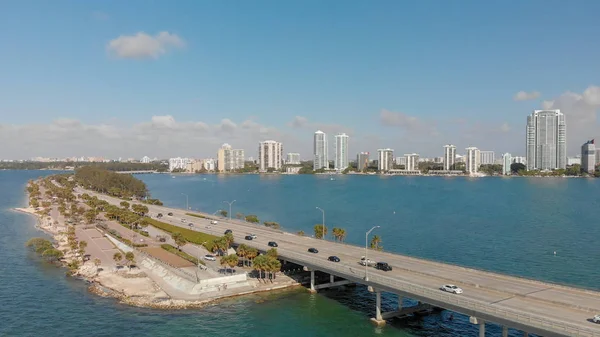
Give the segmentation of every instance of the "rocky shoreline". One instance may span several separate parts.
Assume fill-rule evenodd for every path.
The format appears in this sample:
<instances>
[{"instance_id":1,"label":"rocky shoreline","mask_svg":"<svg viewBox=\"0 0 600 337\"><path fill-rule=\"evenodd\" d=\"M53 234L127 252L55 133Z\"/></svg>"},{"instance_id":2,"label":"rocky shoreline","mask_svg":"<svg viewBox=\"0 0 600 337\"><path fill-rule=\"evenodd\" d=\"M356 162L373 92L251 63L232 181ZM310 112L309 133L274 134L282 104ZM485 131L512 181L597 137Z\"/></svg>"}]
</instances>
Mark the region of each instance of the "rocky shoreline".
<instances>
[{"instance_id":1,"label":"rocky shoreline","mask_svg":"<svg viewBox=\"0 0 600 337\"><path fill-rule=\"evenodd\" d=\"M258 287L248 291L237 293L224 294L214 298L198 300L180 300L171 298L153 281L143 272L132 273L122 272L98 271L91 261L86 261L69 275L90 284L88 288L89 292L98 296L116 299L119 303L135 307L165 310L180 310L201 308L219 301L225 299L275 290L282 290L299 287L298 283L292 282L284 284L274 284L269 287ZM33 216L37 219L36 228L52 236L59 250L68 248L66 232L67 226L59 219L52 217L45 217L37 213L35 209L29 207L13 209ZM68 263L75 258L67 255L64 260L60 262L60 266L66 268Z\"/></svg>"}]
</instances>

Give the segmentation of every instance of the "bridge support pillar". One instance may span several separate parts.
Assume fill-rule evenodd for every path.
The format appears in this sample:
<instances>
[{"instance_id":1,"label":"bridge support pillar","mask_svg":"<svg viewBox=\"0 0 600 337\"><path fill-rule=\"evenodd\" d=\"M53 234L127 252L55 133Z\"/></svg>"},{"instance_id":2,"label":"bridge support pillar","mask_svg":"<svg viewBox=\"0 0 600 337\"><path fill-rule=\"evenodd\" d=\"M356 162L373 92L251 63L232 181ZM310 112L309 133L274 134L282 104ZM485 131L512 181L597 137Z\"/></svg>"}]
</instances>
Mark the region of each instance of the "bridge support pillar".
<instances>
[{"instance_id":1,"label":"bridge support pillar","mask_svg":"<svg viewBox=\"0 0 600 337\"><path fill-rule=\"evenodd\" d=\"M508 337L508 328L507 326L503 326L502 329L502 337Z\"/></svg>"},{"instance_id":2,"label":"bridge support pillar","mask_svg":"<svg viewBox=\"0 0 600 337\"><path fill-rule=\"evenodd\" d=\"M381 311L381 291L377 288L375 292L376 294L376 314L374 318L371 318L371 320L374 324L378 326L382 326L385 325L385 321L382 316Z\"/></svg>"},{"instance_id":3,"label":"bridge support pillar","mask_svg":"<svg viewBox=\"0 0 600 337\"><path fill-rule=\"evenodd\" d=\"M402 296L398 296L398 311L401 311L403 308L403 298Z\"/></svg>"},{"instance_id":4,"label":"bridge support pillar","mask_svg":"<svg viewBox=\"0 0 600 337\"><path fill-rule=\"evenodd\" d=\"M332 274L330 274L330 283L334 283L334 279L336 277Z\"/></svg>"},{"instance_id":5,"label":"bridge support pillar","mask_svg":"<svg viewBox=\"0 0 600 337\"><path fill-rule=\"evenodd\" d=\"M528 337L529 336L528 332L524 331L523 333L523 337Z\"/></svg>"},{"instance_id":6,"label":"bridge support pillar","mask_svg":"<svg viewBox=\"0 0 600 337\"><path fill-rule=\"evenodd\" d=\"M485 321L481 320L480 319L479 326L479 337L485 337Z\"/></svg>"},{"instance_id":7,"label":"bridge support pillar","mask_svg":"<svg viewBox=\"0 0 600 337\"><path fill-rule=\"evenodd\" d=\"M312 270L309 272L311 273L310 286L310 290L308 290L312 293L316 293L317 292L315 288L315 272L316 271Z\"/></svg>"}]
</instances>

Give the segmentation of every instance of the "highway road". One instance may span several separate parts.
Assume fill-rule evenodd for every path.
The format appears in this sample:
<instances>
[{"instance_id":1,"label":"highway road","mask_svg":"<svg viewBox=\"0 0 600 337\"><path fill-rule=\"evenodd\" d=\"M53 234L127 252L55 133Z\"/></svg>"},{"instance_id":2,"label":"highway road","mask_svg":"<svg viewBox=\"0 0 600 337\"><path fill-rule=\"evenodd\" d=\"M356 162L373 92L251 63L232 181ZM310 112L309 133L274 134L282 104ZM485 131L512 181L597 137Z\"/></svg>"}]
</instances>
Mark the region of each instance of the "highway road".
<instances>
[{"instance_id":1,"label":"highway road","mask_svg":"<svg viewBox=\"0 0 600 337\"><path fill-rule=\"evenodd\" d=\"M206 214L201 215L218 220L218 225L210 225L210 220L187 216L185 210L148 205L152 216L160 212L165 216L161 220L184 228L191 221L199 231L221 236L226 229L232 229L236 243L243 243L264 251L269 250L268 241L277 241L280 257L306 266L378 288L469 315L476 315L489 321L547 336L600 336L600 324L594 324L589 320L596 314L600 314L600 292L585 290L526 279L389 253L369 250L368 256L371 260L387 262L394 270L386 272L369 267L369 282L364 282L365 268L357 263L364 254L366 248L301 236L237 220L222 219ZM446 283L455 284L465 291L460 295L447 294L438 289ZM85 192L118 205L119 199L87 191ZM342 259L338 264L326 260L332 254ZM257 234L257 239L250 241L243 239L247 234ZM319 254L308 253L307 248L318 248ZM174 213L172 217L166 215L170 212ZM183 217L187 222L180 222Z\"/></svg>"}]
</instances>

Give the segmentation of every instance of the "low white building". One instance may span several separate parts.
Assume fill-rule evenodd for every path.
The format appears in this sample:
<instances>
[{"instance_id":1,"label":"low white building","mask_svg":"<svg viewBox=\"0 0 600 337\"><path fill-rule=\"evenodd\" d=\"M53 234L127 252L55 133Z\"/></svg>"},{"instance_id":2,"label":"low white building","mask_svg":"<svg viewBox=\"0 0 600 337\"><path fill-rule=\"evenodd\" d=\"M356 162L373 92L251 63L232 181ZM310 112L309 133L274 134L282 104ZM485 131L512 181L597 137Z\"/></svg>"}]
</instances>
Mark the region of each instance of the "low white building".
<instances>
[{"instance_id":1,"label":"low white building","mask_svg":"<svg viewBox=\"0 0 600 337\"><path fill-rule=\"evenodd\" d=\"M170 158L169 161L169 171L172 171L177 169L182 170L187 170L188 166L188 164L192 161L188 158L184 158L178 157L176 158Z\"/></svg>"}]
</instances>

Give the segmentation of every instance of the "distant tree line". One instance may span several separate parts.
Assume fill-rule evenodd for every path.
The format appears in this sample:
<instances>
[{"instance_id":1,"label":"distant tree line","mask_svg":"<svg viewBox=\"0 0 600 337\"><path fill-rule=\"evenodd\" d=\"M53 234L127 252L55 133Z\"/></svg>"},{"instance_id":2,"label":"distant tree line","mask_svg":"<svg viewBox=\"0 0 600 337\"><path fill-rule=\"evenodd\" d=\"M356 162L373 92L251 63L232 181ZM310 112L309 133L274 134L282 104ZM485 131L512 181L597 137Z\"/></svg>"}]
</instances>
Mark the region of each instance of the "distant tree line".
<instances>
[{"instance_id":1,"label":"distant tree line","mask_svg":"<svg viewBox=\"0 0 600 337\"><path fill-rule=\"evenodd\" d=\"M45 169L62 170L66 169L68 167L72 167L77 168L85 166L92 166L112 171L136 171L155 170L159 172L164 172L168 171L168 165L157 162L149 163L116 162L97 163L93 162L45 162L26 161L22 162L0 162L0 169L17 170L41 170Z\"/></svg>"},{"instance_id":2,"label":"distant tree line","mask_svg":"<svg viewBox=\"0 0 600 337\"><path fill-rule=\"evenodd\" d=\"M93 166L85 166L75 170L75 181L84 188L126 199L133 197L142 199L148 197L149 193L147 187L144 182L129 174L121 174L109 171L105 169Z\"/></svg>"}]
</instances>

